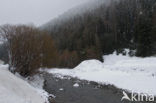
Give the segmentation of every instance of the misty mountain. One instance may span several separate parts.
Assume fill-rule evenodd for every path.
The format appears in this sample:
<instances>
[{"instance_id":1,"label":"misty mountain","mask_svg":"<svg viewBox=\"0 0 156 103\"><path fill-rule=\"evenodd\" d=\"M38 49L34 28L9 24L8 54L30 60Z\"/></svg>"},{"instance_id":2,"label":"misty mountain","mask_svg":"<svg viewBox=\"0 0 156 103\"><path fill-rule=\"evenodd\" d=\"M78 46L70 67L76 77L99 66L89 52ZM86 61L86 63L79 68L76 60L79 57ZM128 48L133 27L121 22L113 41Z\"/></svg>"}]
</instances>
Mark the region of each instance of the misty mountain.
<instances>
[{"instance_id":1,"label":"misty mountain","mask_svg":"<svg viewBox=\"0 0 156 103\"><path fill-rule=\"evenodd\" d=\"M76 57L77 64L83 60L90 59L97 59L102 60L102 54L109 54L113 52L113 51L117 51L117 53L124 53L124 48L129 48L130 50L129 54L134 55L131 51L136 51L135 55L144 57L154 55L156 54L156 25L156 0L109 0L109 2L104 1L100 0L96 0L72 9L55 19L44 25L42 28L50 33L54 40L59 52L64 55L64 53L70 57L70 54L74 53L74 55L78 55Z\"/></svg>"},{"instance_id":2,"label":"misty mountain","mask_svg":"<svg viewBox=\"0 0 156 103\"><path fill-rule=\"evenodd\" d=\"M90 12L96 8L97 8L101 5L105 3L105 5L110 3L110 1L108 0L89 0L89 2L84 3L76 7L72 8L60 15L56 18L55 18L48 22L44 24L39 28L44 29L48 29L48 27L50 31L50 27L52 27L56 25L61 25L62 23L67 21L76 16L86 14L84 13Z\"/></svg>"}]
</instances>

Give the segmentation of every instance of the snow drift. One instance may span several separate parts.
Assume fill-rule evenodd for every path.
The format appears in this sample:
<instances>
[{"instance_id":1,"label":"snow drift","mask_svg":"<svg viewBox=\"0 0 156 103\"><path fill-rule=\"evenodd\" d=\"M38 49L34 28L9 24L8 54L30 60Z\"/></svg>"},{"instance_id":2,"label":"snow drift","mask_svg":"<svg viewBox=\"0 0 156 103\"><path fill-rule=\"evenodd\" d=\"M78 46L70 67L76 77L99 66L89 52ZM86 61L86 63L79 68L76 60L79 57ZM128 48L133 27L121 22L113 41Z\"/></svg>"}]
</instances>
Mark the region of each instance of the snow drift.
<instances>
[{"instance_id":1,"label":"snow drift","mask_svg":"<svg viewBox=\"0 0 156 103\"><path fill-rule=\"evenodd\" d=\"M17 77L8 71L8 66L6 65L1 65L0 63L0 103L46 103L45 97L44 99L41 95L42 94L39 94L36 90L36 89L31 86L25 81Z\"/></svg>"},{"instance_id":2,"label":"snow drift","mask_svg":"<svg viewBox=\"0 0 156 103\"><path fill-rule=\"evenodd\" d=\"M127 90L131 92L144 93L153 94L151 95L156 95L156 57L141 58L137 57L132 57L120 55L116 55L116 53L114 53L110 55L107 55L103 57L105 62L103 63L97 60L91 60L83 61L82 63L72 70L66 69L47 69L47 72L51 73L56 74L56 76L63 78L63 76L69 76L74 77L85 80L99 82L97 83L104 84L110 84L123 89Z\"/></svg>"}]
</instances>

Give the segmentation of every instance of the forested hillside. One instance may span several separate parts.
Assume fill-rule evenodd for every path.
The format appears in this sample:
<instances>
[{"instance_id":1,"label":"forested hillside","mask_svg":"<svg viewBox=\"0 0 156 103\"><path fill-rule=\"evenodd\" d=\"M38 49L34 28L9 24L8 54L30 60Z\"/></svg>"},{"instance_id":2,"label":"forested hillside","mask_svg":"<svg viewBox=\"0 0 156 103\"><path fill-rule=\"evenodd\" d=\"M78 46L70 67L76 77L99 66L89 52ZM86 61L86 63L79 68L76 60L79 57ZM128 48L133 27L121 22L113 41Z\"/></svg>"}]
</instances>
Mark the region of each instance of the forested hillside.
<instances>
[{"instance_id":1,"label":"forested hillside","mask_svg":"<svg viewBox=\"0 0 156 103\"><path fill-rule=\"evenodd\" d=\"M137 50L136 56L140 56L144 56L143 57L152 55L156 53L156 45L155 47L156 41L156 1L154 0L110 0L109 4L100 0L96 0L98 6L92 7L95 9L87 9L85 13L84 10L82 13L76 14L73 15L68 17L68 19L61 19L61 23L60 24L60 19L56 19L55 22L51 22L51 26L49 22L46 26L45 24L45 29L48 30L55 40L58 47L60 51L76 52L79 55L86 55L85 59L90 58L99 58L103 54L107 54L112 53L115 49L119 52L121 52L123 48L129 48L132 50ZM61 18L64 16L63 15L59 17ZM83 57L85 56L81 56L79 57Z\"/></svg>"}]
</instances>

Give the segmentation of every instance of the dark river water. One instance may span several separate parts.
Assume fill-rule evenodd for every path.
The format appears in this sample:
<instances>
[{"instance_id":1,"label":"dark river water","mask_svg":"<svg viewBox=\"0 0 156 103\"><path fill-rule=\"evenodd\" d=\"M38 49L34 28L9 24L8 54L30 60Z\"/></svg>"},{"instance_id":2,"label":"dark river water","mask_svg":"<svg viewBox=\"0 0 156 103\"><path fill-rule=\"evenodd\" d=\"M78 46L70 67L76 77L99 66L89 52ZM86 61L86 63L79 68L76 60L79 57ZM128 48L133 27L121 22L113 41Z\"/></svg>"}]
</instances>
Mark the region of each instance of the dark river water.
<instances>
[{"instance_id":1,"label":"dark river water","mask_svg":"<svg viewBox=\"0 0 156 103\"><path fill-rule=\"evenodd\" d=\"M125 101L121 101L122 95L123 97L122 90L118 89L113 86L109 85L100 85L94 82L88 82L83 80L79 80L75 78L70 78L69 80L68 76L66 79L60 79L56 77L51 74L44 74L45 82L44 88L48 93L53 94L56 96L54 100L55 100L55 103L156 103L156 102L132 102L124 100ZM80 85L77 87L72 86L76 83Z\"/></svg>"}]
</instances>

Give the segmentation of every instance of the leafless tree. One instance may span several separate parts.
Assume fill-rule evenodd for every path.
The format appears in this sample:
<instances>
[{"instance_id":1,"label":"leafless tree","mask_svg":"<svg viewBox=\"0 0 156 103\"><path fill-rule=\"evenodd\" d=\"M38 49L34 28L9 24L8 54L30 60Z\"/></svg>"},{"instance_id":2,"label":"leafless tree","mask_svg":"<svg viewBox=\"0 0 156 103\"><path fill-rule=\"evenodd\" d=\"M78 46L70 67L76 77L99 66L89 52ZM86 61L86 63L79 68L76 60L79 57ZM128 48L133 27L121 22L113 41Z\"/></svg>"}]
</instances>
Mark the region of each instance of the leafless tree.
<instances>
[{"instance_id":1,"label":"leafless tree","mask_svg":"<svg viewBox=\"0 0 156 103\"><path fill-rule=\"evenodd\" d=\"M54 61L56 56L56 52L52 38L45 32L40 31L34 27L21 25L16 26L10 25L5 25L0 27L0 34L6 39L9 56L9 60L10 70L13 72L19 72L21 75L26 76L27 76L34 73L39 68L43 66L46 67L52 67L53 64L54 66Z\"/></svg>"}]
</instances>

